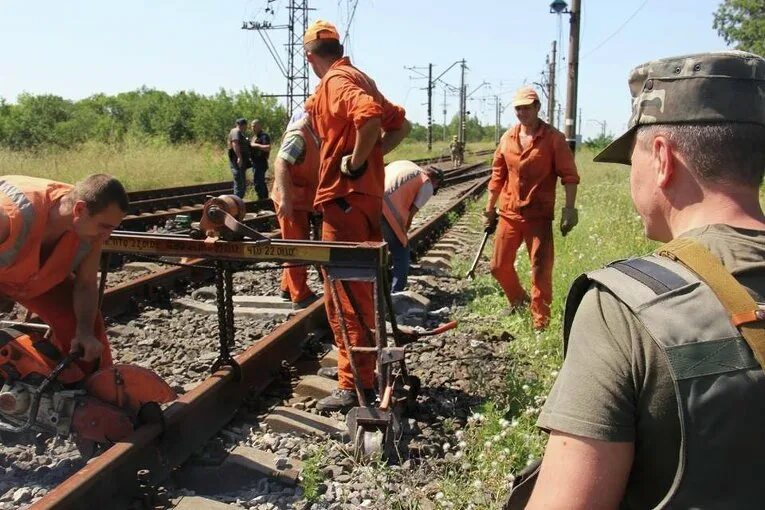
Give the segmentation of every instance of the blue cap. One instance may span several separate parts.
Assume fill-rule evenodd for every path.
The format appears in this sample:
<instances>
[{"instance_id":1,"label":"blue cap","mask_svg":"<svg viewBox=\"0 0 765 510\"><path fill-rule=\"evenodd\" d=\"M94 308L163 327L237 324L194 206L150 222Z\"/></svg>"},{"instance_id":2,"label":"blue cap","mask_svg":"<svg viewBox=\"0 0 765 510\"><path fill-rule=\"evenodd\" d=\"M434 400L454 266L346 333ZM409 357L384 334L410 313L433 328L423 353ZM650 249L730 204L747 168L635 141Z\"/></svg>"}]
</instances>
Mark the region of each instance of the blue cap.
<instances>
[{"instance_id":1,"label":"blue cap","mask_svg":"<svg viewBox=\"0 0 765 510\"><path fill-rule=\"evenodd\" d=\"M236 120L236 124L238 125L247 124L247 120L244 118L239 118Z\"/></svg>"}]
</instances>

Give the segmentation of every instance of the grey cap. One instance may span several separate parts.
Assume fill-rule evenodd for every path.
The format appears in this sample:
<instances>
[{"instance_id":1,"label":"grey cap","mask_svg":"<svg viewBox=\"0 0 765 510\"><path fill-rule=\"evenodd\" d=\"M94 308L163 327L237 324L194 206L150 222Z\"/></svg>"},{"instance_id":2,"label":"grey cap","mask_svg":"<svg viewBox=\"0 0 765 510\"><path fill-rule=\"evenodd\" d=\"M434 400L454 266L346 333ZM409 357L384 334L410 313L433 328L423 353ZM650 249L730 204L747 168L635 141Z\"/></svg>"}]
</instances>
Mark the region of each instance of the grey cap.
<instances>
[{"instance_id":1,"label":"grey cap","mask_svg":"<svg viewBox=\"0 0 765 510\"><path fill-rule=\"evenodd\" d=\"M629 85L632 97L632 111L627 132L615 140L595 157L593 161L630 164L635 134L639 126L654 124L715 123L753 123L765 126L765 59L755 54L739 51L725 51L672 57L648 62L631 70Z\"/></svg>"}]
</instances>

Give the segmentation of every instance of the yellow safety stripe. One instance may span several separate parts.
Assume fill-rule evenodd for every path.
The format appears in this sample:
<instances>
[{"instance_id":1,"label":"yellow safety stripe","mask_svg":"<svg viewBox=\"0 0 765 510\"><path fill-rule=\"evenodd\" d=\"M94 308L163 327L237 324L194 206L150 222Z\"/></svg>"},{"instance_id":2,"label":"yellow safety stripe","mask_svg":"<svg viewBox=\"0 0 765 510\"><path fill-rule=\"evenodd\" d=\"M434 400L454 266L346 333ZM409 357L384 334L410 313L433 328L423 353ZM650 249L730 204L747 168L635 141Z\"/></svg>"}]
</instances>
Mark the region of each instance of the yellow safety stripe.
<instances>
[{"instance_id":1,"label":"yellow safety stripe","mask_svg":"<svg viewBox=\"0 0 765 510\"><path fill-rule=\"evenodd\" d=\"M723 265L718 258L697 242L688 238L678 238L664 245L657 251L658 255L680 262L693 272L710 287L729 314L732 324L737 327L751 349L760 366L765 370L765 324L762 319L763 315L757 304L747 291L730 273Z\"/></svg>"}]
</instances>

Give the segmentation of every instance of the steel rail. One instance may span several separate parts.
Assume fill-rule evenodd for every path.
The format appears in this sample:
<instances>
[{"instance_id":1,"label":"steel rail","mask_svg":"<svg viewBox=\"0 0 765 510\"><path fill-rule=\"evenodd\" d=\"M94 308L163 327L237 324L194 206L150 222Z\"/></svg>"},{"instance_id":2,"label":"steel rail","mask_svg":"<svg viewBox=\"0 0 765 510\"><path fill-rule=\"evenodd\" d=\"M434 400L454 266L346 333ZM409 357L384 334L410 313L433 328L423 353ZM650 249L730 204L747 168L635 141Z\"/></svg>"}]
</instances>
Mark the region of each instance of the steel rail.
<instances>
[{"instance_id":1,"label":"steel rail","mask_svg":"<svg viewBox=\"0 0 765 510\"><path fill-rule=\"evenodd\" d=\"M141 218L147 219L156 211L164 211L172 207L180 210L163 214L163 216L188 213L183 209L204 202L206 195L229 194L233 192L231 180L218 182L136 191L128 193L130 201L130 207L128 219ZM414 159L412 161L419 165L424 165L444 162L449 160L449 156L440 155L435 157ZM261 208L274 210L270 200L260 201L251 201ZM490 154L493 150L482 150L470 154L474 156L481 156ZM459 170L466 168L462 166Z\"/></svg>"}]
</instances>

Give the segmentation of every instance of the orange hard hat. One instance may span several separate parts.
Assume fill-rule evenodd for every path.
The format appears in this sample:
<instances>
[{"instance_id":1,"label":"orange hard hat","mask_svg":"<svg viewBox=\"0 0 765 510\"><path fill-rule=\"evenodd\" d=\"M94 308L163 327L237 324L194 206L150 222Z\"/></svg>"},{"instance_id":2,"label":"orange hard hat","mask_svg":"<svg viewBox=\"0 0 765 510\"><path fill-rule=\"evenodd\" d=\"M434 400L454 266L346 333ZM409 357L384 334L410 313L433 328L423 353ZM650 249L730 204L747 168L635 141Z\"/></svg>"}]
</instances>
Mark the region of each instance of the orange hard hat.
<instances>
[{"instance_id":1,"label":"orange hard hat","mask_svg":"<svg viewBox=\"0 0 765 510\"><path fill-rule=\"evenodd\" d=\"M534 103L539 101L538 95L534 88L530 86L525 86L518 89L513 98L512 103L513 107L530 105Z\"/></svg>"},{"instance_id":2,"label":"orange hard hat","mask_svg":"<svg viewBox=\"0 0 765 510\"><path fill-rule=\"evenodd\" d=\"M324 20L315 20L307 29L304 35L304 45L315 40L322 39L334 39L339 41L340 37L338 32L334 25Z\"/></svg>"}]
</instances>

